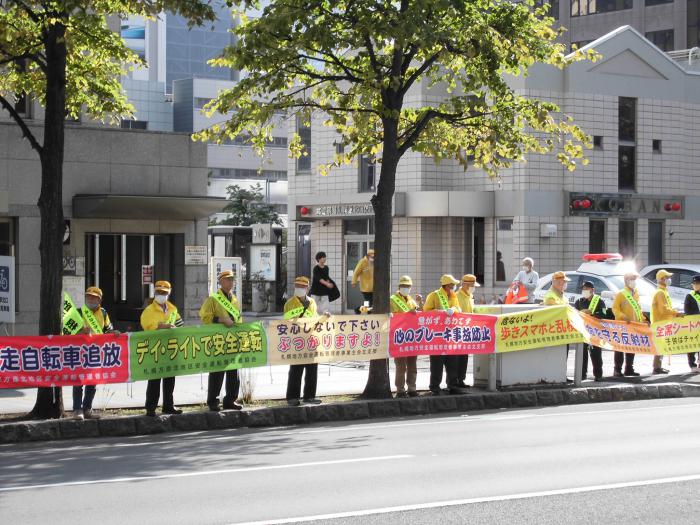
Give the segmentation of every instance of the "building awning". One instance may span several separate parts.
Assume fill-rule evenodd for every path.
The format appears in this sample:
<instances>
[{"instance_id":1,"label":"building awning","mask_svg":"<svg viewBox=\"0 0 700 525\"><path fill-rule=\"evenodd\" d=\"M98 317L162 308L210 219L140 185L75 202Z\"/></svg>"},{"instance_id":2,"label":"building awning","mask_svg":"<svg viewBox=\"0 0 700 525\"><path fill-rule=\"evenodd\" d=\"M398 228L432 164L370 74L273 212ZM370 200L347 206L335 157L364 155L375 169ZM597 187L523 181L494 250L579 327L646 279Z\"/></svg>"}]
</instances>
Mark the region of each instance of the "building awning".
<instances>
[{"instance_id":1,"label":"building awning","mask_svg":"<svg viewBox=\"0 0 700 525\"><path fill-rule=\"evenodd\" d=\"M202 219L223 211L228 201L222 197L194 196L161 196L88 194L81 194L73 196L73 218L147 219L184 220Z\"/></svg>"}]
</instances>

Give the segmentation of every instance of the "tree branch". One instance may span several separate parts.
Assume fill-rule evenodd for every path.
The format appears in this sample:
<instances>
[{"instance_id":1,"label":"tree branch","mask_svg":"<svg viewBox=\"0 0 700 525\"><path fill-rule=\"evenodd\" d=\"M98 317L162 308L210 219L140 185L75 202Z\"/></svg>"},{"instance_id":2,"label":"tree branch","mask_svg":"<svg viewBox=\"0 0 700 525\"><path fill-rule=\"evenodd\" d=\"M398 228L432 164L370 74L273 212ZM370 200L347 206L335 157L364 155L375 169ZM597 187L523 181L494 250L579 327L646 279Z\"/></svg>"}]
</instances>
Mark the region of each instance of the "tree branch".
<instances>
[{"instance_id":1,"label":"tree branch","mask_svg":"<svg viewBox=\"0 0 700 525\"><path fill-rule=\"evenodd\" d=\"M20 114L16 111L13 105L4 97L0 95L0 104L13 118L21 129L24 137L28 139L33 149L35 149L41 155L43 151L43 147L39 143Z\"/></svg>"},{"instance_id":2,"label":"tree branch","mask_svg":"<svg viewBox=\"0 0 700 525\"><path fill-rule=\"evenodd\" d=\"M406 93L417 79L435 63L441 54L442 50L440 50L430 57L408 78L401 91L402 95Z\"/></svg>"}]
</instances>

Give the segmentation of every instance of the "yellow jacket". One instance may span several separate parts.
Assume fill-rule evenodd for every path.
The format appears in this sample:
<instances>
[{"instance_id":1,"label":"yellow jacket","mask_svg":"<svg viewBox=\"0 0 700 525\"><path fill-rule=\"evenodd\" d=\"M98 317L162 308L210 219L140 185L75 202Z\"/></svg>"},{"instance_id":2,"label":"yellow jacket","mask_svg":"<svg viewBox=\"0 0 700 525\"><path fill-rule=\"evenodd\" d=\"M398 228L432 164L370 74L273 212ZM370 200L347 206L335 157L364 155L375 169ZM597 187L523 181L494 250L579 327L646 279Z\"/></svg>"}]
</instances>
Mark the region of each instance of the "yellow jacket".
<instances>
[{"instance_id":1,"label":"yellow jacket","mask_svg":"<svg viewBox=\"0 0 700 525\"><path fill-rule=\"evenodd\" d=\"M361 293L362 292L368 293L373 292L374 278L374 267L368 261L367 257L362 257L355 267L352 278L352 284L355 285L359 280Z\"/></svg>"},{"instance_id":2,"label":"yellow jacket","mask_svg":"<svg viewBox=\"0 0 700 525\"><path fill-rule=\"evenodd\" d=\"M401 298L402 298L410 310L416 310L420 307L411 296L404 296L398 291L393 294ZM395 304L393 300L390 300L390 313L403 313L403 311Z\"/></svg>"},{"instance_id":3,"label":"yellow jacket","mask_svg":"<svg viewBox=\"0 0 700 525\"><path fill-rule=\"evenodd\" d=\"M547 306L557 306L564 305L564 306L568 305L567 298L562 293L561 297L558 292L550 288L550 289L545 295L543 299L543 304Z\"/></svg>"},{"instance_id":4,"label":"yellow jacket","mask_svg":"<svg viewBox=\"0 0 700 525\"><path fill-rule=\"evenodd\" d=\"M438 295L438 292L443 288L441 288L428 294L422 311L427 311L442 310L442 309ZM452 292L448 295L448 306L458 312L460 312L459 300L456 293Z\"/></svg>"},{"instance_id":5,"label":"yellow jacket","mask_svg":"<svg viewBox=\"0 0 700 525\"><path fill-rule=\"evenodd\" d=\"M113 331L113 326L109 316L105 309L100 307L95 311L91 311L96 320L98 325L102 328L103 333L107 333ZM82 308L79 310L84 322L84 327L90 328L90 326Z\"/></svg>"},{"instance_id":6,"label":"yellow jacket","mask_svg":"<svg viewBox=\"0 0 700 525\"><path fill-rule=\"evenodd\" d=\"M155 301L152 301L150 305L145 308L141 315L140 321L143 330L157 330L159 323L168 323L172 313L176 321L173 324L177 326L182 326L184 323L175 305L169 301L165 302L166 309L165 309Z\"/></svg>"},{"instance_id":7,"label":"yellow jacket","mask_svg":"<svg viewBox=\"0 0 700 525\"><path fill-rule=\"evenodd\" d=\"M284 308L284 313L286 314L291 311L298 308L304 308L302 301L296 296L294 296L285 303ZM313 298L307 297L309 304L303 317L313 317L317 315L317 305ZM294 318L298 318L300 316L294 316ZM285 319L288 319L286 315L285 314Z\"/></svg>"},{"instance_id":8,"label":"yellow jacket","mask_svg":"<svg viewBox=\"0 0 700 525\"><path fill-rule=\"evenodd\" d=\"M456 293L458 300L459 306L462 313L474 313L474 299L472 294L467 294L461 287Z\"/></svg>"},{"instance_id":9,"label":"yellow jacket","mask_svg":"<svg viewBox=\"0 0 700 525\"><path fill-rule=\"evenodd\" d=\"M671 308L669 308L666 297L666 287L662 285L659 285L658 289L654 295L651 307L651 321L653 322L669 320L681 315Z\"/></svg>"},{"instance_id":10,"label":"yellow jacket","mask_svg":"<svg viewBox=\"0 0 700 525\"><path fill-rule=\"evenodd\" d=\"M615 298L612 307L613 312L616 320L642 322L646 322L646 318L642 315L643 319L637 319L634 310L625 297L622 291L619 291ZM633 296L635 300L639 303L639 293L635 290L633 291L626 287L626 288Z\"/></svg>"},{"instance_id":11,"label":"yellow jacket","mask_svg":"<svg viewBox=\"0 0 700 525\"><path fill-rule=\"evenodd\" d=\"M213 296L209 296L204 302L200 308L199 313L200 318L203 324L213 324L215 319L217 323L223 318L230 317L229 313L224 308ZM233 307L240 311L240 307L235 295L231 294L230 301ZM243 322L242 315L241 316L240 321Z\"/></svg>"}]
</instances>

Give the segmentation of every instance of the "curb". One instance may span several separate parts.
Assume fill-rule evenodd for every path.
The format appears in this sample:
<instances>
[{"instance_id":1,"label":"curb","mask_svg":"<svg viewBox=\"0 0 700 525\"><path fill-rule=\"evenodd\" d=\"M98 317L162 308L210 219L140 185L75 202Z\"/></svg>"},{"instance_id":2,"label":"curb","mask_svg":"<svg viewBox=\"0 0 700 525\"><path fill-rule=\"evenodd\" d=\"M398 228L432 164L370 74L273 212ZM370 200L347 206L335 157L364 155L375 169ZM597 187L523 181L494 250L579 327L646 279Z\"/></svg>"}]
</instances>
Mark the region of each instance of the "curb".
<instances>
[{"instance_id":1,"label":"curb","mask_svg":"<svg viewBox=\"0 0 700 525\"><path fill-rule=\"evenodd\" d=\"M700 397L700 385L669 383L656 385L618 385L602 387L542 389L501 392L468 393L463 395L429 396L411 398L357 401L312 406L263 408L239 411L203 412L189 412L178 415L150 417L142 416L107 417L97 420L74 420L70 419L0 423L0 444L61 440L83 438L149 435L170 432L218 430L228 429L290 426L324 422L347 421L498 409L655 399L664 398Z\"/></svg>"}]
</instances>

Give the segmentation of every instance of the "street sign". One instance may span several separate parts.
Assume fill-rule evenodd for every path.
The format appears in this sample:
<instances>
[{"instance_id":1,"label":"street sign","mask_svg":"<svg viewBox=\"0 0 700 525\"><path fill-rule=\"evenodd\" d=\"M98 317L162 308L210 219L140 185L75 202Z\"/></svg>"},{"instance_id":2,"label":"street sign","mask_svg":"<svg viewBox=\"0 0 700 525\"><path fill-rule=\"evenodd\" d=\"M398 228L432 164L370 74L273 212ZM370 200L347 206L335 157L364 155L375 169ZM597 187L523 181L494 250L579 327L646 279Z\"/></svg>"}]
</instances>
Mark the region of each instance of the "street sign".
<instances>
[{"instance_id":1,"label":"street sign","mask_svg":"<svg viewBox=\"0 0 700 525\"><path fill-rule=\"evenodd\" d=\"M142 285L150 285L154 283L153 278L153 265L142 265L142 276L141 274Z\"/></svg>"},{"instance_id":2,"label":"street sign","mask_svg":"<svg viewBox=\"0 0 700 525\"><path fill-rule=\"evenodd\" d=\"M185 246L185 265L206 265L208 261L207 255L207 246Z\"/></svg>"},{"instance_id":3,"label":"street sign","mask_svg":"<svg viewBox=\"0 0 700 525\"><path fill-rule=\"evenodd\" d=\"M15 323L15 274L14 276L15 265L13 256L0 256L0 322L5 323Z\"/></svg>"},{"instance_id":4,"label":"street sign","mask_svg":"<svg viewBox=\"0 0 700 525\"><path fill-rule=\"evenodd\" d=\"M233 294L238 298L240 303L242 303L242 283L243 271L242 258L238 257L212 257L210 267L210 278L209 282L211 295L218 291L218 275L222 272L228 270L233 272L234 276Z\"/></svg>"}]
</instances>

